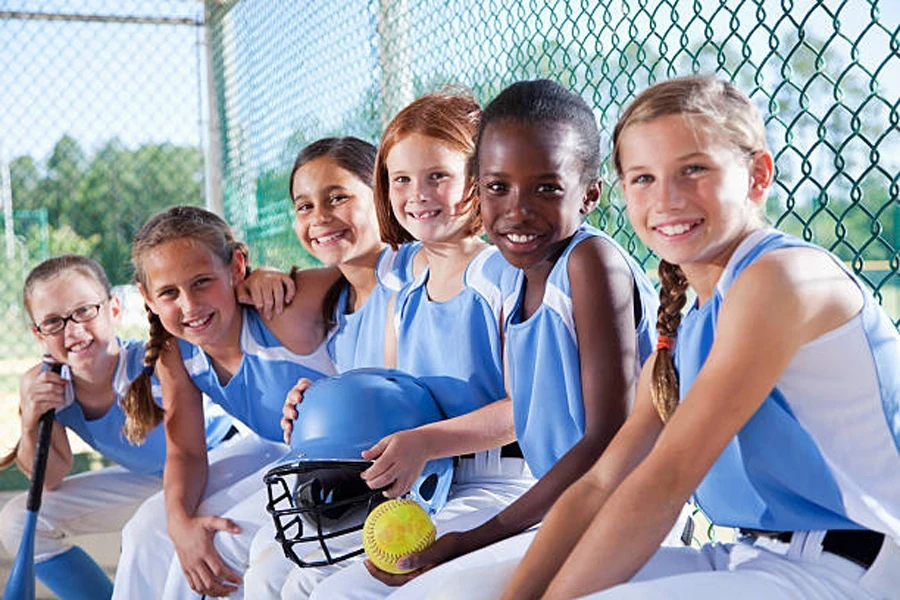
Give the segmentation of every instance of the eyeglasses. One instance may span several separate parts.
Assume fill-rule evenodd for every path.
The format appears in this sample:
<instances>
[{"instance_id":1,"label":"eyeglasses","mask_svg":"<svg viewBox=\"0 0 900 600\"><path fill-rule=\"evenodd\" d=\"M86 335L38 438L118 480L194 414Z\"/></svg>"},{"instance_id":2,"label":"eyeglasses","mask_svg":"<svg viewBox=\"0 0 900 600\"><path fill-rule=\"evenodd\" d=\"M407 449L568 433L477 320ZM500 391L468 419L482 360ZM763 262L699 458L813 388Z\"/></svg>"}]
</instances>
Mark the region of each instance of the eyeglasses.
<instances>
[{"instance_id":1,"label":"eyeglasses","mask_svg":"<svg viewBox=\"0 0 900 600\"><path fill-rule=\"evenodd\" d=\"M40 335L48 336L57 334L63 331L69 321L76 323L84 323L92 320L98 316L100 308L107 300L103 300L102 302L80 306L66 316L56 316L46 319L39 324L33 325Z\"/></svg>"}]
</instances>

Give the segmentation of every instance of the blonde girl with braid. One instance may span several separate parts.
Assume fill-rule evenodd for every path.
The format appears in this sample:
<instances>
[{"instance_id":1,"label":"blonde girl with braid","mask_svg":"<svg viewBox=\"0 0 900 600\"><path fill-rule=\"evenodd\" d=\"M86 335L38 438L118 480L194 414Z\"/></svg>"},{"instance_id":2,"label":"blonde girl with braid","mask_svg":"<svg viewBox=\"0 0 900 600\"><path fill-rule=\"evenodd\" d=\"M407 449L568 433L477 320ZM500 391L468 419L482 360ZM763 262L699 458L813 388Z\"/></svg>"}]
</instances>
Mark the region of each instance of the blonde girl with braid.
<instances>
[{"instance_id":1,"label":"blonde girl with braid","mask_svg":"<svg viewBox=\"0 0 900 600\"><path fill-rule=\"evenodd\" d=\"M900 334L866 289L840 261L825 250L767 227L762 214L775 171L761 116L750 99L731 84L705 75L660 82L640 94L623 114L614 131L614 158L632 225L644 243L660 256L659 350L646 362L639 384L635 409L593 468L568 489L552 509L504 593L503 598L566 598L629 599L648 598L811 599L900 597L900 381ZM659 548L684 502L691 494L715 525L738 529L738 541L693 548ZM688 286L697 298L680 319Z\"/></svg>"},{"instance_id":2,"label":"blonde girl with braid","mask_svg":"<svg viewBox=\"0 0 900 600\"><path fill-rule=\"evenodd\" d=\"M202 208L179 206L155 215L139 231L133 243L134 276L147 308L151 334L143 359L146 373L153 372L162 384L163 409L150 405L146 375L136 379L123 403L129 418L125 431L136 442L162 419L166 431L167 449L163 494L147 501L123 531L123 547L113 597L126 598L182 598L239 594L250 542L261 524L268 519L262 499L240 502L265 489L256 471L280 458L288 448L283 444L280 423L283 402L294 383L302 376L312 380L335 373L324 346L325 328L321 307L323 297L337 275L325 270L303 272L301 284L303 291L282 312L265 321L254 308L239 306L234 289L245 279L249 268L246 246L235 240L226 222ZM201 433L204 395L254 432L238 441L229 455L210 465Z\"/></svg>"}]
</instances>

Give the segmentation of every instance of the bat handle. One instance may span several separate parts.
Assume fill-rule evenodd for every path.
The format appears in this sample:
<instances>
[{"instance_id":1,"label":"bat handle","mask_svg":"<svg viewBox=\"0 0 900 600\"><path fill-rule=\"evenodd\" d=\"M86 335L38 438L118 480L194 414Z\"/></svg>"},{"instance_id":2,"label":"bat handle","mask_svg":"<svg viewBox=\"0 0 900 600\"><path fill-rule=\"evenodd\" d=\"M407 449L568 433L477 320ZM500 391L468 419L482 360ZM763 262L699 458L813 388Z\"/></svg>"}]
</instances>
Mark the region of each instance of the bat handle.
<instances>
[{"instance_id":1,"label":"bat handle","mask_svg":"<svg viewBox=\"0 0 900 600\"><path fill-rule=\"evenodd\" d=\"M32 471L32 481L28 493L26 507L29 511L37 512L40 507L43 487L51 440L51 436L55 418L55 409L50 409L40 417L39 422L38 438Z\"/></svg>"}]
</instances>

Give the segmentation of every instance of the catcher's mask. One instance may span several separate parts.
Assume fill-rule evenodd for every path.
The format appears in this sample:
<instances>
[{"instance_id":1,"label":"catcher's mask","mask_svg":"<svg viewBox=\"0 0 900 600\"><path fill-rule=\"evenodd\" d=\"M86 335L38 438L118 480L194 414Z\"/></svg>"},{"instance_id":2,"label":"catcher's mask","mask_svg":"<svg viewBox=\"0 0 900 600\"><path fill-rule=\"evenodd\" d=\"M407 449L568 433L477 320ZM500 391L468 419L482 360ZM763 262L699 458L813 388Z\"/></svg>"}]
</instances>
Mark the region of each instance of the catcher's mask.
<instances>
[{"instance_id":1,"label":"catcher's mask","mask_svg":"<svg viewBox=\"0 0 900 600\"><path fill-rule=\"evenodd\" d=\"M360 530L369 511L385 499L380 490L371 490L359 475L373 463L361 458L361 453L389 434L443 419L444 415L428 390L414 377L396 370L372 368L349 371L337 376L316 381L304 394L292 432L290 454L264 476L268 493L267 509L275 520L276 540L281 543L286 556L302 568L333 564L362 553L361 536L347 536ZM428 462L408 495L433 514L446 503L453 472L453 462L451 457Z\"/></svg>"}]
</instances>

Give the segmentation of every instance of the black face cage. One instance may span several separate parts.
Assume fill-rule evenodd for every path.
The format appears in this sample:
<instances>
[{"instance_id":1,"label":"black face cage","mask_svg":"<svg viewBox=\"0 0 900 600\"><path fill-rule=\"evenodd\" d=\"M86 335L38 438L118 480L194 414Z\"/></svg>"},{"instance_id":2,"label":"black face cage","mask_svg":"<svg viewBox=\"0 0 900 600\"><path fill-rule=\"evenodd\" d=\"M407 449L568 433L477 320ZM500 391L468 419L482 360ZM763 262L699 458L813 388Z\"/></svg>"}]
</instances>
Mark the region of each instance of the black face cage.
<instances>
[{"instance_id":1,"label":"black face cage","mask_svg":"<svg viewBox=\"0 0 900 600\"><path fill-rule=\"evenodd\" d=\"M359 474L372 464L368 461L319 461L311 460L275 467L263 477L267 487L268 500L266 508L273 518L276 531L275 538L281 544L286 557L301 567L319 567L333 564L364 553L362 546L334 555L327 541L362 529L366 517L377 505L386 500L381 491L369 489ZM324 560L307 560L296 553L295 546L315 542L324 555ZM301 555L308 558L313 550L305 546ZM295 476L293 486L287 480ZM310 533L304 529L314 529Z\"/></svg>"}]
</instances>

